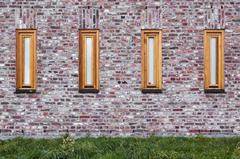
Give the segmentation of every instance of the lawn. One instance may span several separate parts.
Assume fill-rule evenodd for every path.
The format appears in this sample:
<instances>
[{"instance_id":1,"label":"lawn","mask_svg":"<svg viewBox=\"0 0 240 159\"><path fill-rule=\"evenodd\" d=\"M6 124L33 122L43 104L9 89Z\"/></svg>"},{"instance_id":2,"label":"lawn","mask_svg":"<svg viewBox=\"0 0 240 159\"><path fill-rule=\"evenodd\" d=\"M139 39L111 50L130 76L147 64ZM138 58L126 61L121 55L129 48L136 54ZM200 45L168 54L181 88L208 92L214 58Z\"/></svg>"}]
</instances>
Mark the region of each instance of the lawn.
<instances>
[{"instance_id":1,"label":"lawn","mask_svg":"<svg viewBox=\"0 0 240 159\"><path fill-rule=\"evenodd\" d=\"M8 140L0 140L0 159L240 159L240 138L235 137L233 138L211 138L197 137L193 138L173 137L160 137L138 138L133 137L123 138L111 138L107 137L91 138L90 137L75 139L66 134L64 137L56 139L41 139L19 138Z\"/></svg>"}]
</instances>

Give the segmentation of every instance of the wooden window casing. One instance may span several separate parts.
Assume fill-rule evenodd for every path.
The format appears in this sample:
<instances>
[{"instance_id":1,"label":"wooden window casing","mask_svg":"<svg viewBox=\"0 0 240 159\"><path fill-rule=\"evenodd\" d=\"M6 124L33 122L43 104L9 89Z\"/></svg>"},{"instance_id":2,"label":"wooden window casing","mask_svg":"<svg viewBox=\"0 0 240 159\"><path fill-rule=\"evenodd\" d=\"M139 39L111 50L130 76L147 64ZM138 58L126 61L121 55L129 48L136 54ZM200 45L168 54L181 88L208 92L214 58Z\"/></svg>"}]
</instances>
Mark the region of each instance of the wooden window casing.
<instances>
[{"instance_id":1,"label":"wooden window casing","mask_svg":"<svg viewBox=\"0 0 240 159\"><path fill-rule=\"evenodd\" d=\"M141 42L142 62L142 77L141 88L143 93L149 93L154 92L152 93L157 93L162 91L162 31L156 29L152 30L148 29L145 29L141 31ZM150 63L151 57L153 62L152 66L149 66L152 64ZM150 50L154 51L151 53L154 55L150 55ZM150 74L149 70L150 71L152 72ZM151 39L152 43L150 41ZM151 47L152 49L149 48Z\"/></svg>"},{"instance_id":2,"label":"wooden window casing","mask_svg":"<svg viewBox=\"0 0 240 159\"><path fill-rule=\"evenodd\" d=\"M99 92L99 30L95 29L81 29L79 32L79 92L84 93L95 93ZM90 43L92 47L87 47L87 45L90 45ZM89 55L89 49L91 53ZM90 63L88 62L90 59Z\"/></svg>"},{"instance_id":3,"label":"wooden window casing","mask_svg":"<svg viewBox=\"0 0 240 159\"><path fill-rule=\"evenodd\" d=\"M224 30L205 30L204 35L204 88L206 93L211 93L224 92ZM212 54L216 54L217 55L212 55ZM216 47L212 47L215 46L216 44Z\"/></svg>"},{"instance_id":4,"label":"wooden window casing","mask_svg":"<svg viewBox=\"0 0 240 159\"><path fill-rule=\"evenodd\" d=\"M37 82L36 75L36 34L37 34L35 29L17 29L16 32L16 92L35 92L36 90L36 80ZM29 48L25 48L26 44L30 44L27 47ZM26 58L30 59L27 63ZM26 52L28 52L28 55L25 55ZM26 77L27 75L28 79Z\"/></svg>"}]
</instances>

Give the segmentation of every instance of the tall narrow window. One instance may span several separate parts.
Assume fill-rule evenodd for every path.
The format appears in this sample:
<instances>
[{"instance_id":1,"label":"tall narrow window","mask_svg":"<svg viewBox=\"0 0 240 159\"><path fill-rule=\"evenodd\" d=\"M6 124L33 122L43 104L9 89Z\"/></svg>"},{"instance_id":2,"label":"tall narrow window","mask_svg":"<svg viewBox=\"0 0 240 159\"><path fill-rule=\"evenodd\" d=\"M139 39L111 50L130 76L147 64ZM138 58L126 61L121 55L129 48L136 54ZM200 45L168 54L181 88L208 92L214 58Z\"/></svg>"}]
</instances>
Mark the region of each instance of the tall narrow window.
<instances>
[{"instance_id":1,"label":"tall narrow window","mask_svg":"<svg viewBox=\"0 0 240 159\"><path fill-rule=\"evenodd\" d=\"M205 61L204 74L204 84L205 92L223 92L224 90L224 30L205 30L204 37L204 55Z\"/></svg>"},{"instance_id":2,"label":"tall narrow window","mask_svg":"<svg viewBox=\"0 0 240 159\"><path fill-rule=\"evenodd\" d=\"M80 30L79 47L80 51L79 56L79 92L98 92L99 90L99 78L98 71L99 59L98 61L99 55L99 30L92 29L90 30Z\"/></svg>"},{"instance_id":3,"label":"tall narrow window","mask_svg":"<svg viewBox=\"0 0 240 159\"><path fill-rule=\"evenodd\" d=\"M29 30L25 29L17 29L16 32L16 88L17 92L35 92L36 88L36 30L32 29Z\"/></svg>"},{"instance_id":4,"label":"tall narrow window","mask_svg":"<svg viewBox=\"0 0 240 159\"><path fill-rule=\"evenodd\" d=\"M162 86L162 53L161 34L161 30L148 30L144 29L146 30L142 30L141 36L142 42L142 91L146 93L149 92L161 92Z\"/></svg>"}]
</instances>

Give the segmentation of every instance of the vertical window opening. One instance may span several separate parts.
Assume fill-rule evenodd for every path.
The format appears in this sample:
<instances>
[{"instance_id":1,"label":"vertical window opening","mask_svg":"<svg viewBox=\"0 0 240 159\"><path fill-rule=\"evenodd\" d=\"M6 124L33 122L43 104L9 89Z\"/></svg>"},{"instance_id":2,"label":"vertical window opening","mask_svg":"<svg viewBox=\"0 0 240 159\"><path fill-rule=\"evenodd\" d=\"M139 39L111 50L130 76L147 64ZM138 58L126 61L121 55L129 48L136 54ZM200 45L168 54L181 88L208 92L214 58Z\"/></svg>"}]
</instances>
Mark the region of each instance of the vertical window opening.
<instances>
[{"instance_id":1,"label":"vertical window opening","mask_svg":"<svg viewBox=\"0 0 240 159\"><path fill-rule=\"evenodd\" d=\"M211 38L210 43L211 48L210 49L210 65L211 79L210 77L211 81L210 79L211 83L209 84L214 85L218 84L217 83L217 38Z\"/></svg>"},{"instance_id":2,"label":"vertical window opening","mask_svg":"<svg viewBox=\"0 0 240 159\"><path fill-rule=\"evenodd\" d=\"M25 85L29 85L31 84L30 80L31 82L30 77L30 61L31 63L30 54L31 54L30 51L30 38L26 37L25 39L24 37L24 72L23 70L24 78L24 83Z\"/></svg>"},{"instance_id":3,"label":"vertical window opening","mask_svg":"<svg viewBox=\"0 0 240 159\"><path fill-rule=\"evenodd\" d=\"M92 68L93 70L92 65L93 67L92 58L92 38L86 38L86 84L88 85L92 85Z\"/></svg>"},{"instance_id":4,"label":"vertical window opening","mask_svg":"<svg viewBox=\"0 0 240 159\"><path fill-rule=\"evenodd\" d=\"M17 92L35 92L36 90L36 30L34 29L17 29L16 32L16 88Z\"/></svg>"},{"instance_id":5,"label":"vertical window opening","mask_svg":"<svg viewBox=\"0 0 240 159\"><path fill-rule=\"evenodd\" d=\"M79 92L86 93L95 93L99 91L99 75L98 71L99 59L99 30L93 29L82 29L84 30L80 30L79 41Z\"/></svg>"},{"instance_id":6,"label":"vertical window opening","mask_svg":"<svg viewBox=\"0 0 240 159\"><path fill-rule=\"evenodd\" d=\"M157 92L161 92L162 86L162 53L161 34L161 30L155 30L157 29L152 30L148 29L144 29L141 34L142 40L142 92L146 93Z\"/></svg>"},{"instance_id":7,"label":"vertical window opening","mask_svg":"<svg viewBox=\"0 0 240 159\"><path fill-rule=\"evenodd\" d=\"M149 38L148 39L148 58L149 56L148 61L148 81L149 85L151 85L155 83L154 78L154 62L155 64L154 57L154 39L155 38L151 37Z\"/></svg>"},{"instance_id":8,"label":"vertical window opening","mask_svg":"<svg viewBox=\"0 0 240 159\"><path fill-rule=\"evenodd\" d=\"M209 93L213 92L224 92L224 30L205 30L204 35L204 86L205 92Z\"/></svg>"}]
</instances>

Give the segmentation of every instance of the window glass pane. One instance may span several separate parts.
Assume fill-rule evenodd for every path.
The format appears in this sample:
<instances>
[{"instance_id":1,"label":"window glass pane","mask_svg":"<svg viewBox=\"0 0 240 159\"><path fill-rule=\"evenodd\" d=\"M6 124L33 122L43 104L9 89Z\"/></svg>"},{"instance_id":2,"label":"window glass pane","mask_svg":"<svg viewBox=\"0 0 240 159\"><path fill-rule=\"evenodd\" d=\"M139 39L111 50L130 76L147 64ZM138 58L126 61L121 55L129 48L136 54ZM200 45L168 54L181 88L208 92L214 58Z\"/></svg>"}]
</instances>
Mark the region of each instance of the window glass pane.
<instances>
[{"instance_id":1,"label":"window glass pane","mask_svg":"<svg viewBox=\"0 0 240 159\"><path fill-rule=\"evenodd\" d=\"M32 84L29 82L31 81L30 78L30 38L24 38L24 84L28 85Z\"/></svg>"},{"instance_id":2,"label":"window glass pane","mask_svg":"<svg viewBox=\"0 0 240 159\"><path fill-rule=\"evenodd\" d=\"M211 38L210 41L210 74L211 72L210 84L213 85L217 84L217 38Z\"/></svg>"},{"instance_id":3,"label":"window glass pane","mask_svg":"<svg viewBox=\"0 0 240 159\"><path fill-rule=\"evenodd\" d=\"M150 37L149 39L148 37L148 84L154 84L154 38Z\"/></svg>"},{"instance_id":4,"label":"window glass pane","mask_svg":"<svg viewBox=\"0 0 240 159\"><path fill-rule=\"evenodd\" d=\"M92 52L93 48L92 50L93 45L92 38L86 38L86 84L88 85L92 85Z\"/></svg>"}]
</instances>

